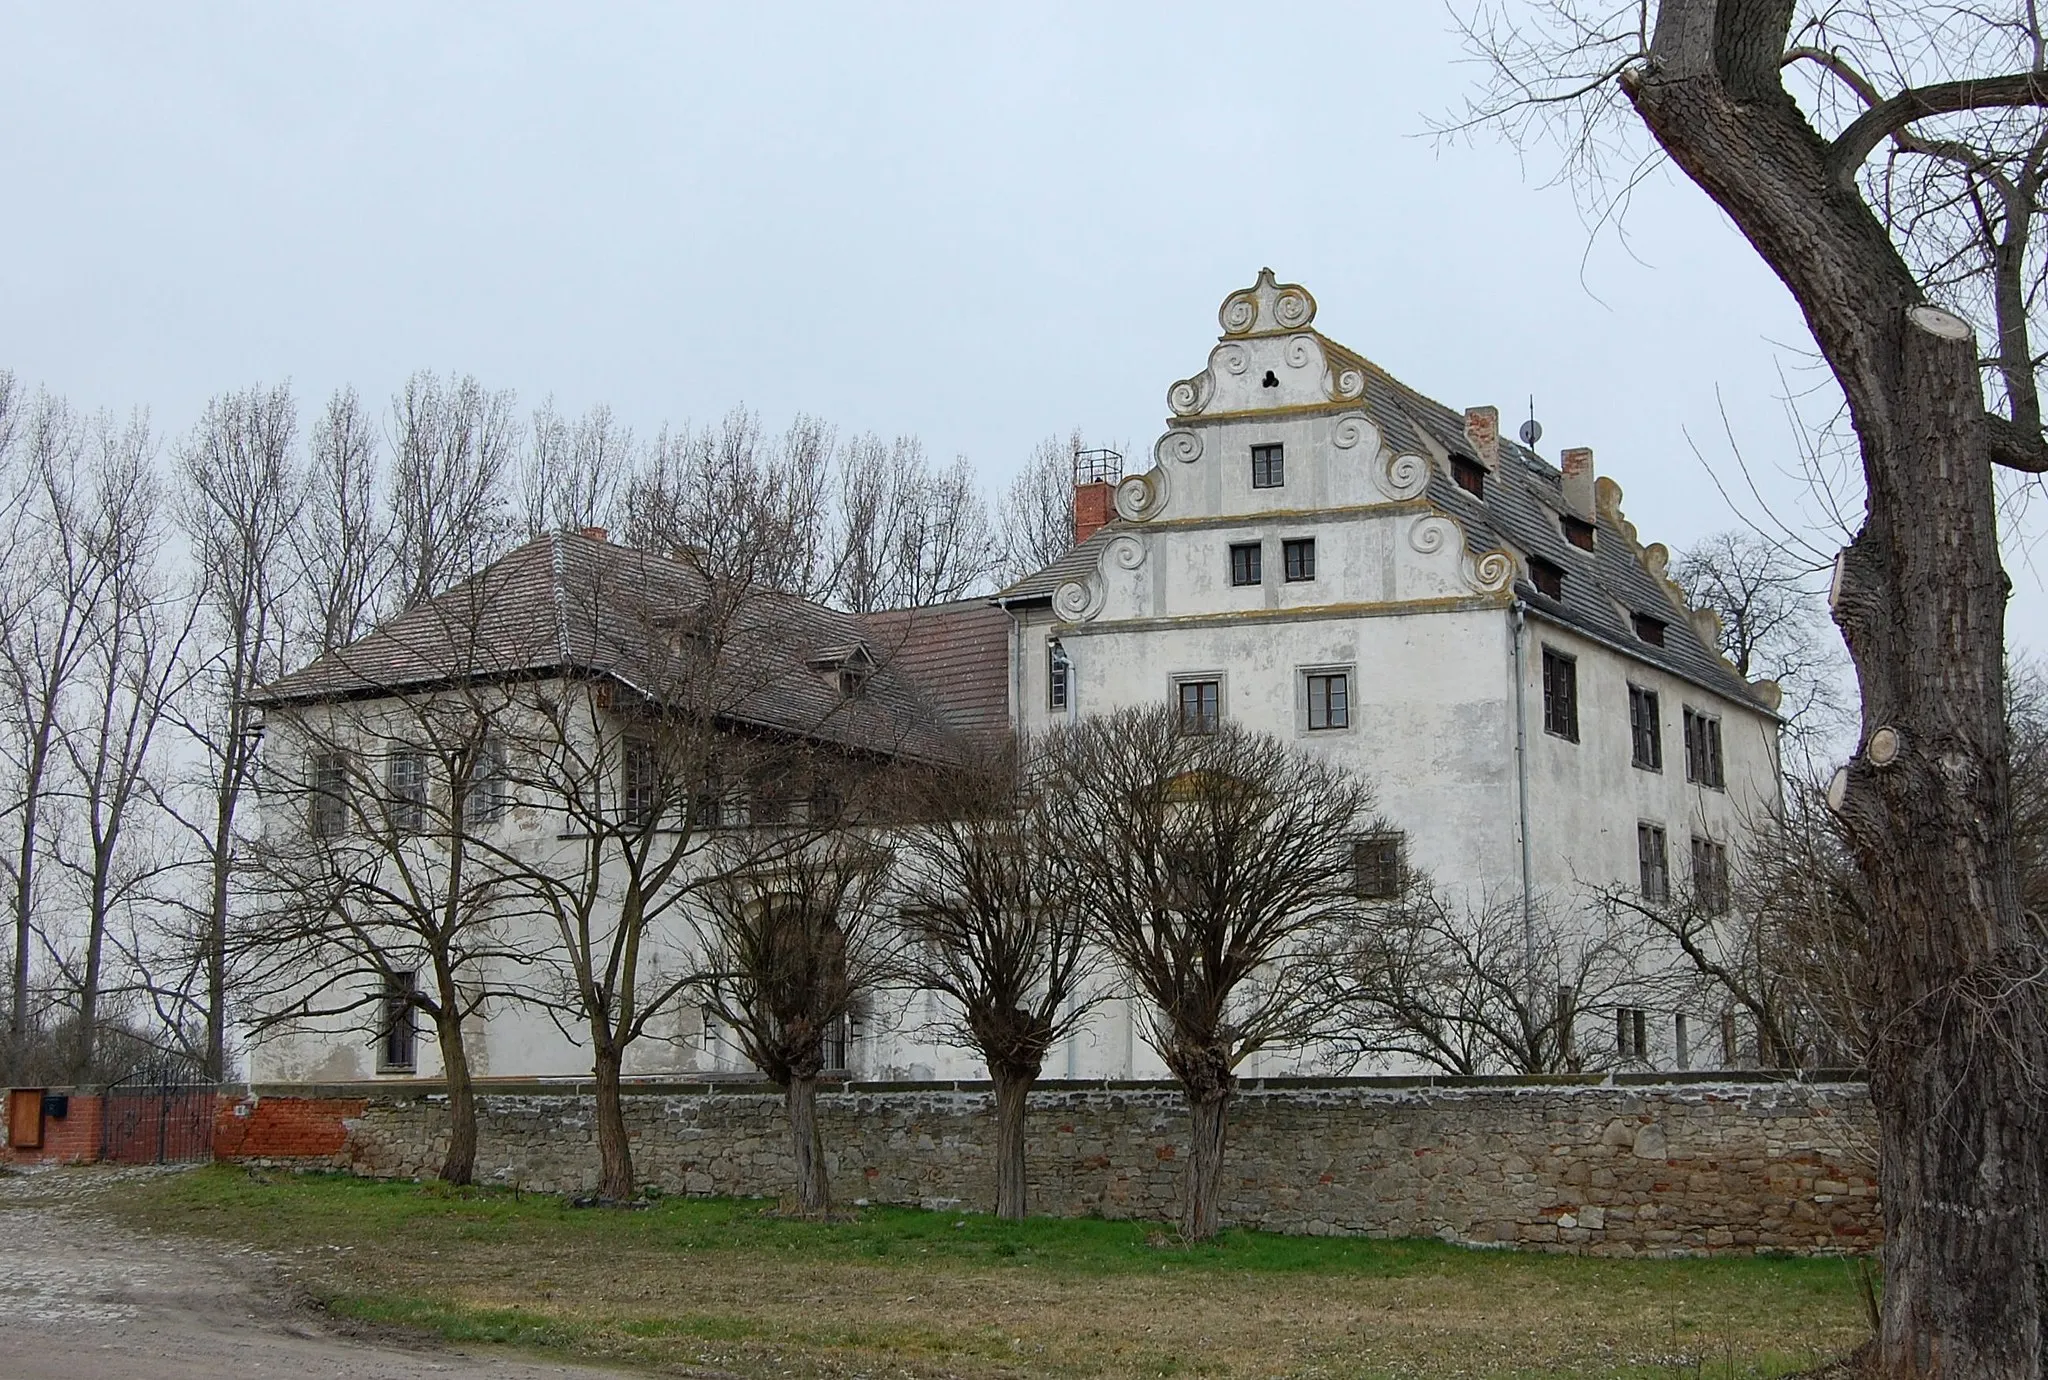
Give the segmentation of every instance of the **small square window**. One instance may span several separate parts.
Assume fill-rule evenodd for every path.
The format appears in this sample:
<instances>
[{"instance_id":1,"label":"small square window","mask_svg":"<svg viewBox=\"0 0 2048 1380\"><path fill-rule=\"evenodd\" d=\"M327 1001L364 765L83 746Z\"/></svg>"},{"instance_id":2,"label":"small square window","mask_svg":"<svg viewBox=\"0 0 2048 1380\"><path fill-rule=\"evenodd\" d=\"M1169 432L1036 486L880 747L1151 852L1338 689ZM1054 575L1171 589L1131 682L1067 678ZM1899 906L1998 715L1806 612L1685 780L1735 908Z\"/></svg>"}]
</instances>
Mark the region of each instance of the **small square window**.
<instances>
[{"instance_id":1,"label":"small square window","mask_svg":"<svg viewBox=\"0 0 2048 1380\"><path fill-rule=\"evenodd\" d=\"M1637 613L1631 615L1632 627L1637 638L1647 644L1661 647L1665 645L1666 624L1662 621L1644 614Z\"/></svg>"},{"instance_id":2,"label":"small square window","mask_svg":"<svg viewBox=\"0 0 2048 1380\"><path fill-rule=\"evenodd\" d=\"M1283 556L1286 582L1304 582L1313 580L1316 574L1315 543L1313 539L1292 539L1283 542Z\"/></svg>"},{"instance_id":3,"label":"small square window","mask_svg":"<svg viewBox=\"0 0 2048 1380\"><path fill-rule=\"evenodd\" d=\"M1544 703L1544 726L1546 731L1574 742L1579 740L1576 685L1576 663L1574 658L1547 646L1542 652L1542 668Z\"/></svg>"},{"instance_id":4,"label":"small square window","mask_svg":"<svg viewBox=\"0 0 2048 1380\"><path fill-rule=\"evenodd\" d=\"M1660 826L1647 823L1638 823L1639 887L1644 899L1654 902L1663 902L1669 898L1669 869L1665 830Z\"/></svg>"},{"instance_id":5,"label":"small square window","mask_svg":"<svg viewBox=\"0 0 2048 1380\"><path fill-rule=\"evenodd\" d=\"M1284 452L1282 444L1264 444L1251 447L1252 475L1252 487L1257 488L1275 488L1284 486Z\"/></svg>"},{"instance_id":6,"label":"small square window","mask_svg":"<svg viewBox=\"0 0 2048 1380\"><path fill-rule=\"evenodd\" d=\"M1725 773L1722 746L1721 721L1717 718L1706 716L1686 706L1682 715L1687 762L1687 781L1718 789L1725 787Z\"/></svg>"},{"instance_id":7,"label":"small square window","mask_svg":"<svg viewBox=\"0 0 2048 1380\"><path fill-rule=\"evenodd\" d=\"M1182 733L1204 735L1217 733L1220 725L1220 682L1212 679L1179 681L1176 687L1179 726Z\"/></svg>"},{"instance_id":8,"label":"small square window","mask_svg":"<svg viewBox=\"0 0 2048 1380\"><path fill-rule=\"evenodd\" d=\"M1485 467L1476 460L1461 456L1453 456L1451 460L1452 478L1458 487L1480 498L1484 498L1486 472Z\"/></svg>"},{"instance_id":9,"label":"small square window","mask_svg":"<svg viewBox=\"0 0 2048 1380\"><path fill-rule=\"evenodd\" d=\"M1631 684L1628 688L1631 720L1632 763L1635 767L1661 772L1661 726L1659 697L1656 692Z\"/></svg>"},{"instance_id":10,"label":"small square window","mask_svg":"<svg viewBox=\"0 0 2048 1380\"><path fill-rule=\"evenodd\" d=\"M1334 672L1317 672L1306 675L1308 726L1310 730L1342 729L1349 728L1348 673Z\"/></svg>"},{"instance_id":11,"label":"small square window","mask_svg":"<svg viewBox=\"0 0 2048 1380\"><path fill-rule=\"evenodd\" d=\"M1362 899L1389 899L1400 895L1402 888L1404 835L1397 833L1387 833L1356 840L1352 843L1352 857L1355 893Z\"/></svg>"},{"instance_id":12,"label":"small square window","mask_svg":"<svg viewBox=\"0 0 2048 1380\"><path fill-rule=\"evenodd\" d=\"M1563 534L1568 543L1583 550L1590 551L1595 550L1595 536L1596 530L1593 524L1575 516L1563 515L1560 519Z\"/></svg>"},{"instance_id":13,"label":"small square window","mask_svg":"<svg viewBox=\"0 0 2048 1380\"><path fill-rule=\"evenodd\" d=\"M1539 556L1530 556L1527 563L1530 582L1538 592L1551 599L1560 601L1564 598L1563 585L1565 573L1561 567Z\"/></svg>"},{"instance_id":14,"label":"small square window","mask_svg":"<svg viewBox=\"0 0 2048 1380\"><path fill-rule=\"evenodd\" d=\"M1262 543L1253 542L1233 544L1229 547L1230 577L1232 586L1254 586L1262 583Z\"/></svg>"}]
</instances>

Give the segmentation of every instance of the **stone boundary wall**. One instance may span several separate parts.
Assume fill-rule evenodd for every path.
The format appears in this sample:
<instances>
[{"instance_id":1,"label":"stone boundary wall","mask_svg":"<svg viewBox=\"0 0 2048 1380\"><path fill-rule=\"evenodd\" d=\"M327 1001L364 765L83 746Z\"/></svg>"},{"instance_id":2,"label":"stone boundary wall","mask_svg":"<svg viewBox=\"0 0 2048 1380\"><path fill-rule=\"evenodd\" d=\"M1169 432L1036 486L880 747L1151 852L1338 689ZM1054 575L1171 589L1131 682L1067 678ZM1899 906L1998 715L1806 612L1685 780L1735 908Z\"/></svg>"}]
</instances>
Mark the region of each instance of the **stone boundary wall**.
<instances>
[{"instance_id":1,"label":"stone boundary wall","mask_svg":"<svg viewBox=\"0 0 2048 1380\"><path fill-rule=\"evenodd\" d=\"M1248 1081L1232 1108L1225 1175L1227 1224L1291 1233L1437 1237L1452 1241L1619 1255L1768 1250L1809 1253L1871 1250L1879 1236L1873 1107L1858 1081L1410 1079ZM1033 1212L1174 1221L1188 1138L1185 1104L1172 1084L1046 1084L1032 1096L1027 1132ZM819 1113L835 1197L847 1200L985 1210L992 1205L992 1098L984 1084L894 1085L820 1090ZM627 1111L639 1181L668 1192L778 1197L789 1189L791 1168L779 1089L761 1085L646 1085L628 1091ZM583 1087L529 1084L482 1088L478 1181L573 1194L592 1192L597 1176L592 1099ZM371 1176L426 1177L436 1172L446 1133L445 1097L429 1086L352 1085L253 1092L259 1117L277 1093L359 1101L341 1149L317 1161Z\"/></svg>"}]
</instances>

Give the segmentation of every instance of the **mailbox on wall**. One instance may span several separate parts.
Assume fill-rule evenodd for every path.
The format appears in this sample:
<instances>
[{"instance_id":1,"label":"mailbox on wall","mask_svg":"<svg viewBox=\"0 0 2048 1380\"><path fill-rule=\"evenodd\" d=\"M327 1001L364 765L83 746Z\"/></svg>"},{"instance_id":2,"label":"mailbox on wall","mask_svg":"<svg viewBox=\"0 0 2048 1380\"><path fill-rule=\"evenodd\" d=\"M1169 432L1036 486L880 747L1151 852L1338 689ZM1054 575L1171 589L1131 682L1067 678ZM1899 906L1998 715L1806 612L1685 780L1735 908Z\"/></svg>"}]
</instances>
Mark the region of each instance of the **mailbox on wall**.
<instances>
[{"instance_id":1,"label":"mailbox on wall","mask_svg":"<svg viewBox=\"0 0 2048 1380\"><path fill-rule=\"evenodd\" d=\"M40 1150L43 1144L44 1089L14 1089L9 1092L8 1107L8 1143L12 1150Z\"/></svg>"}]
</instances>

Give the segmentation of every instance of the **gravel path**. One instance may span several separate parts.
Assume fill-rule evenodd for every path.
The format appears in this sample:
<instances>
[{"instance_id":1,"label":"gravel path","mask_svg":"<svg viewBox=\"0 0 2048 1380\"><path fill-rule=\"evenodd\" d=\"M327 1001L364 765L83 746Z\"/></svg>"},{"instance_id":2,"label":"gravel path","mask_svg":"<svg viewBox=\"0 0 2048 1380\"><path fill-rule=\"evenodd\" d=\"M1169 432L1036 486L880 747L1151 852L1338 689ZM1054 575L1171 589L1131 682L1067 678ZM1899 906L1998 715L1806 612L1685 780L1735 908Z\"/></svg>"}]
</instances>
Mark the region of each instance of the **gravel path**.
<instances>
[{"instance_id":1,"label":"gravel path","mask_svg":"<svg viewBox=\"0 0 2048 1380\"><path fill-rule=\"evenodd\" d=\"M98 1168L36 1171L0 1176L0 1380L242 1380L246 1377L370 1380L603 1380L612 1373L545 1363L363 1342L339 1334L290 1302L270 1262L256 1252L211 1242L127 1232L109 1224L92 1210L95 1195L124 1176L167 1171Z\"/></svg>"}]
</instances>

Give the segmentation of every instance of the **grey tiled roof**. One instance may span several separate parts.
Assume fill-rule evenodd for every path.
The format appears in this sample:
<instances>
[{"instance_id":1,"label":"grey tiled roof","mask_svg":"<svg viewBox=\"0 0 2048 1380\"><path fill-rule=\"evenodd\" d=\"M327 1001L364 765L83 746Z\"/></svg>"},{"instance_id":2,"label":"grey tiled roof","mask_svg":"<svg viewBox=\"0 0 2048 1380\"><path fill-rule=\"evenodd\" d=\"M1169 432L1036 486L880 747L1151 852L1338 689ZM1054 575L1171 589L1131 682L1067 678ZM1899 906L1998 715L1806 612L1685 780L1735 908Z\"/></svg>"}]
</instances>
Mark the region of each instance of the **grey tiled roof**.
<instances>
[{"instance_id":1,"label":"grey tiled roof","mask_svg":"<svg viewBox=\"0 0 2048 1380\"><path fill-rule=\"evenodd\" d=\"M852 748L937 757L950 753L951 729L930 696L882 658L856 694L842 694L838 675L812 664L837 664L854 645L875 646L872 631L856 616L788 595L753 588L727 597L687 561L566 532L524 544L453 589L382 624L363 638L261 688L250 698L261 705L371 696L395 690L529 673L589 674L608 678L652 700L687 697L734 724L795 733ZM718 649L707 657L699 647L703 638Z\"/></svg>"}]
</instances>

